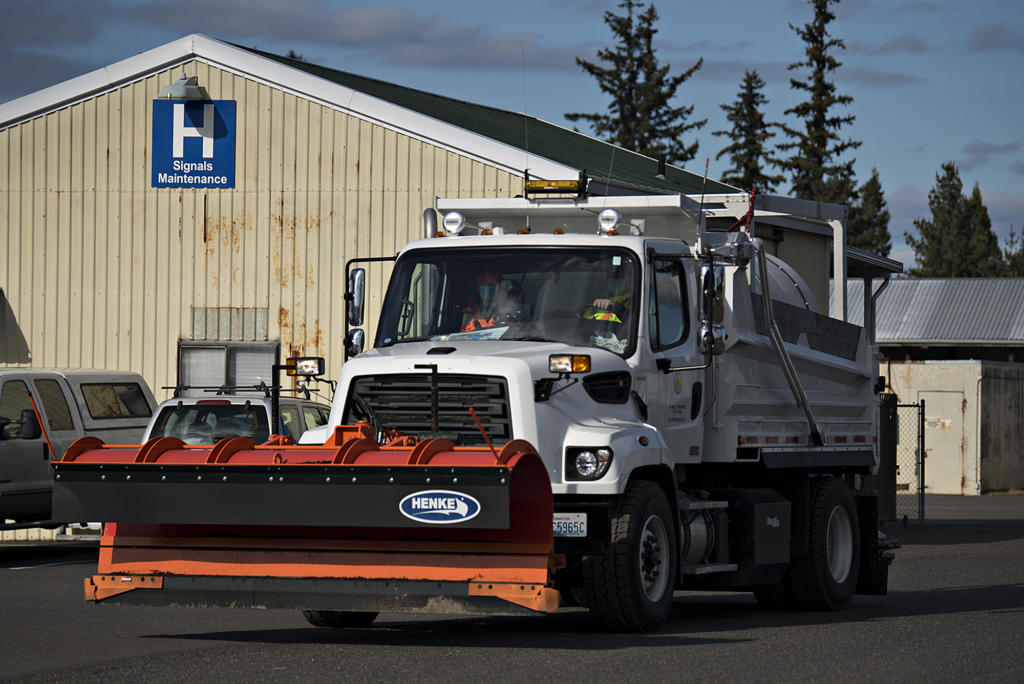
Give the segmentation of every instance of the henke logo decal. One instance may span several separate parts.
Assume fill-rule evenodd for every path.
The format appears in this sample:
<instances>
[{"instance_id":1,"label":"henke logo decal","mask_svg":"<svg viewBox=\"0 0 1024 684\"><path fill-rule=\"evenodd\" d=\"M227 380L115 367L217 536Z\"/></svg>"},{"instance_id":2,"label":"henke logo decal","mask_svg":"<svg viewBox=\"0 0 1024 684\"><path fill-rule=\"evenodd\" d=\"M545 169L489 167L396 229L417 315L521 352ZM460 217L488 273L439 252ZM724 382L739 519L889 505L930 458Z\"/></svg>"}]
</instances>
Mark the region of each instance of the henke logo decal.
<instances>
[{"instance_id":1,"label":"henke logo decal","mask_svg":"<svg viewBox=\"0 0 1024 684\"><path fill-rule=\"evenodd\" d=\"M428 490L412 493L402 499L399 505L400 512L406 517L419 522L434 524L449 524L467 521L477 516L481 508L479 502L473 497L463 493L445 490Z\"/></svg>"}]
</instances>

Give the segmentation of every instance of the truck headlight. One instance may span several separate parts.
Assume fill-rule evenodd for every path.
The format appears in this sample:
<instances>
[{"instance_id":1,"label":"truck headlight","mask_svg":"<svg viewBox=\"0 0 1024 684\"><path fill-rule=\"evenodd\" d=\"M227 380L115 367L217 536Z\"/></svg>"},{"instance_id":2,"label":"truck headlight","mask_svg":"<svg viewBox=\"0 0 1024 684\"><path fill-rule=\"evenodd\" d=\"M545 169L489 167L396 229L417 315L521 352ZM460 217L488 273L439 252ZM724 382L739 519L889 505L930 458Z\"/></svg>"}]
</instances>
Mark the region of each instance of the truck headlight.
<instances>
[{"instance_id":1,"label":"truck headlight","mask_svg":"<svg viewBox=\"0 0 1024 684\"><path fill-rule=\"evenodd\" d=\"M612 451L609 447L589 448L576 448L568 448L566 452L565 474L567 480L596 480L601 478L607 471L612 459Z\"/></svg>"},{"instance_id":2,"label":"truck headlight","mask_svg":"<svg viewBox=\"0 0 1024 684\"><path fill-rule=\"evenodd\" d=\"M591 367L591 357L587 355L558 354L560 355L549 355L549 372L562 374L563 373L586 373L590 371Z\"/></svg>"}]
</instances>

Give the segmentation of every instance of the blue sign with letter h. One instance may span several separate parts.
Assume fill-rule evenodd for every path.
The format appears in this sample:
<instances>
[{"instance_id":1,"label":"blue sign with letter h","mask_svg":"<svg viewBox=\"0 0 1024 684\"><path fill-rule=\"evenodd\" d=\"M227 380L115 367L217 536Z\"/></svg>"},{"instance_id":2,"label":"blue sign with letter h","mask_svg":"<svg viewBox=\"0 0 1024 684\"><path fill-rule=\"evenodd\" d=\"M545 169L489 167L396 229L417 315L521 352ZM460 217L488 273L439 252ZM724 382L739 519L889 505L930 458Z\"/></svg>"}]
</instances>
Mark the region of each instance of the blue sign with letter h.
<instances>
[{"instance_id":1,"label":"blue sign with letter h","mask_svg":"<svg viewBox=\"0 0 1024 684\"><path fill-rule=\"evenodd\" d=\"M153 100L152 187L201 187L234 188L236 102L232 100Z\"/></svg>"}]
</instances>

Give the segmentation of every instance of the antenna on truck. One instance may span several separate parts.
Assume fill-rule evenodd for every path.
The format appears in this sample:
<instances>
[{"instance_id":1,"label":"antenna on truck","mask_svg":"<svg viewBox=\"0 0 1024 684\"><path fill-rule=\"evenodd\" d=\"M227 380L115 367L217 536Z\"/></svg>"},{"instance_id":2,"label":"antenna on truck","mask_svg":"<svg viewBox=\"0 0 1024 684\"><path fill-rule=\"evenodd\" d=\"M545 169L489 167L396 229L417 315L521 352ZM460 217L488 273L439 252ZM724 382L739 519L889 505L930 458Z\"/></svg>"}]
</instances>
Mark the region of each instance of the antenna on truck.
<instances>
[{"instance_id":1,"label":"antenna on truck","mask_svg":"<svg viewBox=\"0 0 1024 684\"><path fill-rule=\"evenodd\" d=\"M698 210L697 223L697 242L696 249L698 256L703 250L703 235L704 229L703 208L709 164L709 157L706 157L704 174L702 184L701 197Z\"/></svg>"}]
</instances>

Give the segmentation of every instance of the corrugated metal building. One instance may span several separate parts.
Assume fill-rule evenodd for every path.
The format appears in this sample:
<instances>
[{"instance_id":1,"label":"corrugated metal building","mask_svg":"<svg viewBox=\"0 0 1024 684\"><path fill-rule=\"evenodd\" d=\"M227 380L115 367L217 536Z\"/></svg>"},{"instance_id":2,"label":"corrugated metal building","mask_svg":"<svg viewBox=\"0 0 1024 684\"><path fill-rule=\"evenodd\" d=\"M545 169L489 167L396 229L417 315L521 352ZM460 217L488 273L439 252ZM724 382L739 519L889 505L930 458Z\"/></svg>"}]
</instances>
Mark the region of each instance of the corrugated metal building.
<instances>
[{"instance_id":1,"label":"corrugated metal building","mask_svg":"<svg viewBox=\"0 0 1024 684\"><path fill-rule=\"evenodd\" d=\"M342 360L344 266L349 258L388 255L422 234L422 212L440 197L512 197L522 192L524 174L547 179L575 178L586 169L594 194L735 192L733 188L672 167L658 179L656 161L525 115L493 109L192 35L0 106L0 358L0 364L136 369L164 399L161 387L181 383L250 383L269 374L269 364L290 355L326 355L329 375L336 376ZM811 231L759 219L758 234L803 274L821 303L827 296L828 265L833 232L827 220ZM158 95L184 75L194 78L209 109L185 110ZM368 320L373 321L390 271L386 265L368 268ZM178 167L181 148L205 160Z\"/></svg>"},{"instance_id":2,"label":"corrugated metal building","mask_svg":"<svg viewBox=\"0 0 1024 684\"><path fill-rule=\"evenodd\" d=\"M1024 489L1024 349L1024 278L966 278L958 279L900 279L891 281L877 299L877 341L883 356L881 369L890 388L906 403L925 402L925 488L930 493L967 494ZM901 450L912 454L915 429L901 425ZM863 282L850 283L849 299L854 302L862 296ZM851 307L851 322L859 323L859 312ZM904 483L914 473L903 473Z\"/></svg>"}]
</instances>

